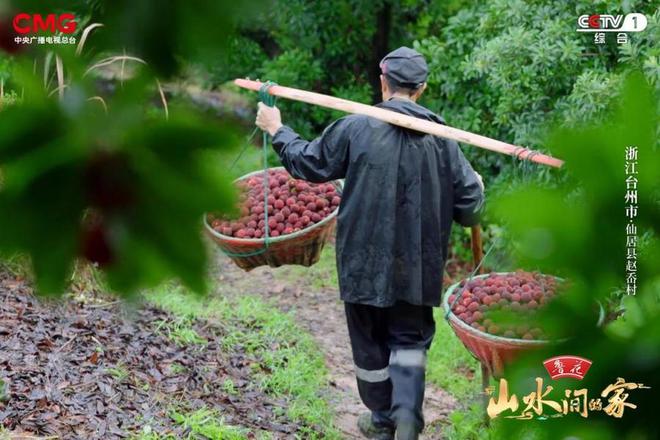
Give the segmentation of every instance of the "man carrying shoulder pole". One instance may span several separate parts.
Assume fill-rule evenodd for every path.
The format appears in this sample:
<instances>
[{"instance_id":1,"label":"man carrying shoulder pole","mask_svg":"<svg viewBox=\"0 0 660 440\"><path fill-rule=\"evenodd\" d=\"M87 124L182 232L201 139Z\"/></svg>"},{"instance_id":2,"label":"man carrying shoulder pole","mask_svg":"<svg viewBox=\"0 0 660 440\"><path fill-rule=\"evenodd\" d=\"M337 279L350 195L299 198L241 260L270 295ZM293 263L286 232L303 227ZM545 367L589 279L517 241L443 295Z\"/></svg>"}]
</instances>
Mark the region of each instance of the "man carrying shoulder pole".
<instances>
[{"instance_id":1,"label":"man carrying shoulder pole","mask_svg":"<svg viewBox=\"0 0 660 440\"><path fill-rule=\"evenodd\" d=\"M336 247L340 294L344 303L360 398L370 411L359 418L358 427L367 438L383 440L400 440L417 439L424 426L422 409L424 397L426 354L436 332L432 308L440 305L443 273L452 221L467 227L476 224L483 201L483 184L464 156L456 142L392 125L364 115L349 115L334 122L315 140L307 141L282 123L279 109L259 104L256 124L273 136L272 145L291 176L313 182L346 179L338 215ZM444 120L416 102L426 88L428 68L422 55L410 48L402 47L387 55L380 63L383 102L376 107L443 124Z\"/></svg>"}]
</instances>

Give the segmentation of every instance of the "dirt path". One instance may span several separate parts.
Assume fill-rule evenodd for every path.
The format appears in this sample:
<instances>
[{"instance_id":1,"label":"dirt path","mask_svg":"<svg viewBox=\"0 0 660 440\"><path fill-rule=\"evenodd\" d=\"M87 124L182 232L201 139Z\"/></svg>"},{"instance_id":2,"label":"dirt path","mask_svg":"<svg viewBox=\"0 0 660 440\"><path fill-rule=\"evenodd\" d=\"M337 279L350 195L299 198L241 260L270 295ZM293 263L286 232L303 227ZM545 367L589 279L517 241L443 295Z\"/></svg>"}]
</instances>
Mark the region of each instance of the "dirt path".
<instances>
[{"instance_id":1,"label":"dirt path","mask_svg":"<svg viewBox=\"0 0 660 440\"><path fill-rule=\"evenodd\" d=\"M298 323L312 334L324 354L330 374L331 383L335 391L333 396L338 428L344 433L346 439L363 439L356 427L357 416L366 410L359 398L354 376L353 365L342 303L336 288L325 285L320 287L312 280L315 274L301 275L299 268L283 267L275 269L267 267L259 267L247 273L239 268L223 255L219 254L217 258L216 275L219 280L219 294L225 296L248 294L257 294L272 301L284 312L292 311ZM453 411L458 405L457 401L448 393L428 383L426 393L424 413L427 426L434 425L446 420L449 413ZM425 439L438 438L437 434L426 434Z\"/></svg>"}]
</instances>

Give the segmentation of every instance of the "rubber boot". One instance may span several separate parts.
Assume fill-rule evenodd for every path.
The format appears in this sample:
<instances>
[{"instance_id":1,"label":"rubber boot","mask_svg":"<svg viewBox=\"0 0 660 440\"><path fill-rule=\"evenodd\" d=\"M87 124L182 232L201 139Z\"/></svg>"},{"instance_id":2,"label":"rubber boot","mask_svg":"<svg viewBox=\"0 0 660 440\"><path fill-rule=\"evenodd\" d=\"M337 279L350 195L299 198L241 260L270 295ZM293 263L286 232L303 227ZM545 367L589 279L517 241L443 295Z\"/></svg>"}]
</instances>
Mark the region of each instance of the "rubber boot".
<instances>
[{"instance_id":1,"label":"rubber boot","mask_svg":"<svg viewBox=\"0 0 660 440\"><path fill-rule=\"evenodd\" d=\"M418 429L414 422L402 422L397 424L396 433L396 440L418 440L419 436Z\"/></svg>"},{"instance_id":2,"label":"rubber boot","mask_svg":"<svg viewBox=\"0 0 660 440\"><path fill-rule=\"evenodd\" d=\"M357 424L360 431L367 439L382 440L394 440L394 429L390 426L375 423L371 413L364 413L359 416Z\"/></svg>"},{"instance_id":3,"label":"rubber boot","mask_svg":"<svg viewBox=\"0 0 660 440\"><path fill-rule=\"evenodd\" d=\"M418 440L420 431L423 429L423 423L418 419L413 411L409 411L402 409L400 409L392 416L396 422L396 440Z\"/></svg>"}]
</instances>

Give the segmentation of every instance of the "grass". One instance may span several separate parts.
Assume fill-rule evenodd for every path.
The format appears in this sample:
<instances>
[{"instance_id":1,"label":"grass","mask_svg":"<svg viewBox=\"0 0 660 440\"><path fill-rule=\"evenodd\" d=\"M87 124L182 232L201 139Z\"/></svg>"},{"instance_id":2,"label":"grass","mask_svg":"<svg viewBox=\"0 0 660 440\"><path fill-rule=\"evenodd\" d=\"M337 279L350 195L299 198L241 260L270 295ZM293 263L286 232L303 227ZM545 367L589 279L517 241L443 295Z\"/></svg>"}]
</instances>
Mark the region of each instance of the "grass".
<instances>
[{"instance_id":1,"label":"grass","mask_svg":"<svg viewBox=\"0 0 660 440\"><path fill-rule=\"evenodd\" d=\"M0 252L0 269L8 272L15 276L22 276L24 277L29 275L30 261L28 257L23 254L15 253L10 253Z\"/></svg>"},{"instance_id":2,"label":"grass","mask_svg":"<svg viewBox=\"0 0 660 440\"><path fill-rule=\"evenodd\" d=\"M7 384L4 380L0 378L0 402L5 402L9 400L9 395L7 392Z\"/></svg>"},{"instance_id":3,"label":"grass","mask_svg":"<svg viewBox=\"0 0 660 440\"><path fill-rule=\"evenodd\" d=\"M170 416L175 422L183 427L187 433L184 437L178 437L171 434L161 434L154 432L150 426L146 425L141 432L130 437L131 440L197 440L201 439L216 440L245 440L249 439L262 440L272 440L273 436L268 432L260 432L254 436L247 430L243 428L226 424L223 419L221 413L206 408L202 408L195 411L187 413L179 412L175 410L170 411ZM0 440L3 440L2 431L0 431Z\"/></svg>"},{"instance_id":4,"label":"grass","mask_svg":"<svg viewBox=\"0 0 660 440\"><path fill-rule=\"evenodd\" d=\"M121 363L116 366L107 368L106 371L118 381L121 382L125 380L129 377L129 372L126 367L122 364Z\"/></svg>"},{"instance_id":5,"label":"grass","mask_svg":"<svg viewBox=\"0 0 660 440\"><path fill-rule=\"evenodd\" d=\"M485 415L483 406L481 402L473 402L463 409L457 410L451 413L449 417L449 422L442 431L443 438L450 440L490 440L495 438L492 429L486 426L484 419Z\"/></svg>"},{"instance_id":6,"label":"grass","mask_svg":"<svg viewBox=\"0 0 660 440\"><path fill-rule=\"evenodd\" d=\"M193 320L192 316L186 315L188 316L181 316L172 321L158 321L156 324L156 332L163 334L169 339L179 346L198 345L206 345L207 341L203 338L192 328Z\"/></svg>"},{"instance_id":7,"label":"grass","mask_svg":"<svg viewBox=\"0 0 660 440\"><path fill-rule=\"evenodd\" d=\"M462 402L473 399L482 392L481 388L480 365L467 350L456 336L445 319L443 309L439 308L435 310L436 332L433 344L428 354L427 379L452 394L458 400Z\"/></svg>"},{"instance_id":8,"label":"grass","mask_svg":"<svg viewBox=\"0 0 660 440\"><path fill-rule=\"evenodd\" d=\"M222 390L226 393L230 395L237 395L238 393L233 381L229 378L225 379L222 385Z\"/></svg>"},{"instance_id":9,"label":"grass","mask_svg":"<svg viewBox=\"0 0 660 440\"><path fill-rule=\"evenodd\" d=\"M204 408L187 414L180 413L173 411L170 415L171 418L190 432L189 438L196 438L200 435L211 440L243 440L247 438L247 431L241 428L224 424L222 418L217 412Z\"/></svg>"},{"instance_id":10,"label":"grass","mask_svg":"<svg viewBox=\"0 0 660 440\"><path fill-rule=\"evenodd\" d=\"M172 435L164 435L153 432L151 427L147 425L143 429L143 431L130 437L129 436L130 440L182 440Z\"/></svg>"},{"instance_id":11,"label":"grass","mask_svg":"<svg viewBox=\"0 0 660 440\"><path fill-rule=\"evenodd\" d=\"M255 298L244 297L238 304L234 312L241 322L250 327L250 331L240 334L238 342L262 359L262 367L268 373L260 375L260 382L264 389L276 396L295 396L290 402L287 413L292 419L302 421L310 427L325 427L320 430L330 437L335 430L326 431L331 413L326 401L319 395L319 391L327 388L327 372L323 358L310 335L300 330L290 315L273 312L273 308ZM314 438L314 433L307 429L303 438Z\"/></svg>"},{"instance_id":12,"label":"grass","mask_svg":"<svg viewBox=\"0 0 660 440\"><path fill-rule=\"evenodd\" d=\"M202 438L212 440L244 440L249 438L248 431L242 428L225 424L220 413L206 408L202 408L195 411L187 413L171 410L169 415L175 422L183 427L188 434L183 437L176 437L170 434L161 434L154 432L150 425L145 425L141 432L131 437L131 440L196 440Z\"/></svg>"},{"instance_id":13,"label":"grass","mask_svg":"<svg viewBox=\"0 0 660 440\"><path fill-rule=\"evenodd\" d=\"M185 373L187 370L187 368L181 364L177 363L173 363L170 367L171 372L176 375L179 374Z\"/></svg>"},{"instance_id":14,"label":"grass","mask_svg":"<svg viewBox=\"0 0 660 440\"><path fill-rule=\"evenodd\" d=\"M302 279L310 280L310 285L315 289L320 290L338 287L338 280L336 268L335 250L335 246L331 244L326 244L317 263L310 267L296 266L288 266L274 272L276 278L295 283Z\"/></svg>"},{"instance_id":15,"label":"grass","mask_svg":"<svg viewBox=\"0 0 660 440\"><path fill-rule=\"evenodd\" d=\"M288 399L287 417L302 425L300 438L305 440L319 438L336 439L341 438L332 423L333 415L324 394L328 387L327 372L322 355L310 335L300 329L290 314L281 313L273 306L256 297L245 295L236 299L202 298L187 292L178 285L170 284L158 289L145 293L146 299L155 304L190 322L194 316L211 320L223 325L224 331L220 343L228 351L241 350L251 354L259 361L254 368L254 378L259 387L271 395ZM225 383L223 387L230 388L234 385ZM213 418L206 417L200 419L209 420Z\"/></svg>"}]
</instances>

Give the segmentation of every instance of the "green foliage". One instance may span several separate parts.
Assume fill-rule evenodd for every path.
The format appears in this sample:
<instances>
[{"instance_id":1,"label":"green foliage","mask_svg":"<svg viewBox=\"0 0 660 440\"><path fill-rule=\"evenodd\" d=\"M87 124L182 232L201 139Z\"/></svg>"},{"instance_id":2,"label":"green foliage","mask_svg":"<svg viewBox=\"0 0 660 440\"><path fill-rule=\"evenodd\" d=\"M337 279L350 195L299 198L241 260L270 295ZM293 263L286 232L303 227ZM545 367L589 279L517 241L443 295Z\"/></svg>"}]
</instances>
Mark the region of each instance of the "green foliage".
<instances>
[{"instance_id":1,"label":"green foliage","mask_svg":"<svg viewBox=\"0 0 660 440\"><path fill-rule=\"evenodd\" d=\"M5 82L11 78L11 72L13 65L13 58L3 54L0 57L0 80Z\"/></svg>"},{"instance_id":2,"label":"green foliage","mask_svg":"<svg viewBox=\"0 0 660 440\"><path fill-rule=\"evenodd\" d=\"M229 395L237 395L238 393L231 378L226 378L223 383L221 387L223 391Z\"/></svg>"},{"instance_id":3,"label":"green foliage","mask_svg":"<svg viewBox=\"0 0 660 440\"><path fill-rule=\"evenodd\" d=\"M314 59L312 52L302 50L297 47L283 53L261 70L261 77L281 84L300 84L302 88L314 88L314 85L324 76L319 61ZM300 130L304 132L309 132L313 131L314 123L319 123L323 116L323 111L318 107L292 101L281 101L276 104L289 114L305 114L305 118L301 118L301 122ZM291 66L301 66L301 69L292 69Z\"/></svg>"},{"instance_id":4,"label":"green foliage","mask_svg":"<svg viewBox=\"0 0 660 440\"><path fill-rule=\"evenodd\" d=\"M0 402L5 402L10 399L9 398L7 391L7 385L5 381L1 379L0 380Z\"/></svg>"},{"instance_id":5,"label":"green foliage","mask_svg":"<svg viewBox=\"0 0 660 440\"><path fill-rule=\"evenodd\" d=\"M655 87L653 94L660 95L660 84L655 80L658 52L658 22L660 15L650 3L639 1L627 2L623 9L618 2L561 2L546 0L532 2L500 0L491 0L461 10L450 18L439 34L421 35L414 46L428 57L430 67L429 90L423 98L423 103L445 115L451 125L492 137L535 148L544 147L543 138L549 123L559 123L569 126L603 115L615 97L621 77L621 68L634 68L640 64L650 66L645 72ZM593 36L573 32L578 15L593 13L601 6L610 12L643 12L649 17L649 28L640 34L630 35L631 44L618 46L610 37L608 45L601 46L593 44ZM466 154L478 170L492 177L509 180L512 171L509 158L467 147ZM540 179L548 180L547 171L543 169Z\"/></svg>"},{"instance_id":6,"label":"green foliage","mask_svg":"<svg viewBox=\"0 0 660 440\"><path fill-rule=\"evenodd\" d=\"M545 148L543 141L549 124L558 122L571 126L605 113L615 97L624 71L631 68L641 69L653 86L655 95L660 96L659 12L652 2L633 0L625 2L580 0L576 2L507 0L427 2L410 0L388 1L338 1L319 4L302 0L288 1L272 0L272 6L241 26L229 57L231 69L215 69L214 81L219 84L240 75L267 79L295 87L310 89L368 103L379 95L377 63L385 53L400 45L413 45L427 57L430 69L429 86L420 102L446 118L450 125L506 141L535 148ZM620 45L611 37L606 45L594 45L592 35L575 32L578 15L599 12L615 13L640 12L648 17L649 25L645 32L630 34L630 44ZM522 182L519 163L504 156L469 147L464 150L479 172L486 176L488 185L507 189L512 180ZM298 103L280 102L285 121L304 136L312 137L341 114ZM549 169L533 166L526 173L525 180L553 181L560 177Z\"/></svg>"},{"instance_id":7,"label":"green foliage","mask_svg":"<svg viewBox=\"0 0 660 440\"><path fill-rule=\"evenodd\" d=\"M199 233L199 223L203 213L211 210L228 211L233 208L233 189L228 175L214 164L215 153L237 143L232 128L220 122L209 120L183 107L170 105L165 114L152 106L157 83L151 71L170 73L177 65L171 59L177 52L195 45L199 50L189 54L192 60L210 45L220 48L232 26L225 26L232 16L231 9L221 9L225 2L199 2L193 7L187 2L171 0L168 7L158 7L171 15L154 14L148 3L106 6L104 1L74 2L66 6L77 12L80 23L101 17L106 27L94 31L87 41L83 58L74 56L72 46L53 48L64 64L66 82L58 93L53 85L54 55L36 47L31 60L23 54L16 59L2 58L0 78L9 77L13 90L26 94L20 105L7 107L2 113L0 148L0 250L4 253L23 252L31 259L39 292L58 294L64 289L76 258L82 256L102 267L112 290L128 294L170 278L178 278L193 290L201 292L205 289L206 252ZM148 67L131 70L132 79L124 82L111 94L102 96L89 65L110 48L132 49L148 58ZM22 10L61 10L61 4L21 1L14 4ZM194 45L200 39L209 44Z\"/></svg>"},{"instance_id":8,"label":"green foliage","mask_svg":"<svg viewBox=\"0 0 660 440\"><path fill-rule=\"evenodd\" d=\"M354 1L310 2L303 0L286 1L276 0L256 16L254 20L243 23L232 47L240 48L231 52L227 64L233 68L213 67L215 84L221 84L237 76L259 78L297 87L311 89L362 102L370 102L377 91L373 82L379 60L386 52L387 38L380 38L379 32L384 32L394 39L399 40L405 31L404 24L409 23L418 12L424 8L421 2L401 1ZM306 105L288 102L279 102L288 124L308 138L316 134L332 119L340 114Z\"/></svg>"},{"instance_id":9,"label":"green foliage","mask_svg":"<svg viewBox=\"0 0 660 440\"><path fill-rule=\"evenodd\" d=\"M40 292L61 293L76 257L81 253L104 266L111 289L128 293L176 275L194 290L203 291L206 255L199 233L199 220L204 212L215 209L228 210L232 205L232 188L223 173L207 161L209 152L235 142L227 128L217 122L209 123L184 109L171 108L169 121L144 115L143 103L147 98L141 78L108 101L108 114L103 113L98 103L86 99L83 82L77 91L66 94L60 103L47 99L30 74L16 78L24 83L31 96L21 105L5 109L0 120L0 163L3 173L3 186L0 195L0 249L27 253L31 258ZM94 220L89 221L91 207Z\"/></svg>"},{"instance_id":10,"label":"green foliage","mask_svg":"<svg viewBox=\"0 0 660 440\"><path fill-rule=\"evenodd\" d=\"M222 53L219 59L200 60L200 68L207 73L209 83L203 85L211 87L218 78L226 78L227 80L239 77L243 77L250 73L255 74L262 65L263 60L266 56L263 50L256 41L240 35L234 35L230 40L228 50Z\"/></svg>"},{"instance_id":11,"label":"green foliage","mask_svg":"<svg viewBox=\"0 0 660 440\"><path fill-rule=\"evenodd\" d=\"M541 313L540 319L544 326L564 342L525 357L507 374L515 393L528 393L531 376L543 376L541 365L543 359L560 354L576 354L592 360L594 364L580 386L589 389L590 398L620 377L658 389L657 371L660 365L660 280L657 269L660 265L660 244L658 238L660 219L660 190L657 167L660 157L655 143L658 119L652 90L639 73L627 78L617 111L601 122L578 128L559 127L547 141L553 152L566 159L567 182L554 188L526 187L501 197L493 206L496 214L516 238L517 257L521 267L563 276L570 280L568 291ZM531 421L525 425L534 431L534 438L556 438L574 435L586 438L655 438L658 426L654 422L655 405L652 390L635 390L628 400L638 406L619 420L596 412L597 423L587 425L578 417L565 416L557 421ZM606 300L616 291L625 290L626 239L625 188L625 148L632 145L638 148L638 215L634 221L645 244L639 248L637 263L637 296L624 296L622 317L603 329L596 327L595 300ZM499 434L506 438L521 438L521 423L504 423ZM563 388L574 388L572 380L554 383L553 397L563 396Z\"/></svg>"}]
</instances>

